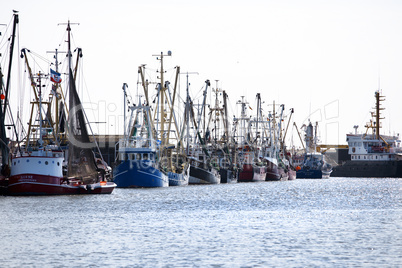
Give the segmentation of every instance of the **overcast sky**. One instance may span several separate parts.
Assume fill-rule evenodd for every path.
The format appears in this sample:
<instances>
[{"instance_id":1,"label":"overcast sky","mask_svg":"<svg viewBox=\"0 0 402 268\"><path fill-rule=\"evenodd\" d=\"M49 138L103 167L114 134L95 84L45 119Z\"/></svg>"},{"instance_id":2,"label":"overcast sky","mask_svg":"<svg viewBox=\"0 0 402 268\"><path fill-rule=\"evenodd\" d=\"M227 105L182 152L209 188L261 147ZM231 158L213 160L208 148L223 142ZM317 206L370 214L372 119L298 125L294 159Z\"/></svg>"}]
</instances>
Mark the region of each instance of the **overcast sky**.
<instances>
[{"instance_id":1,"label":"overcast sky","mask_svg":"<svg viewBox=\"0 0 402 268\"><path fill-rule=\"evenodd\" d=\"M92 121L108 121L93 127L95 132L122 133L123 98L122 83L128 83L131 95L136 95L138 65L145 64L151 69L156 69L159 63L153 55L171 50L173 56L165 59L165 68L170 70L179 64L182 72L198 72L190 77L192 95L198 101L201 97L200 91L206 79L211 80L213 89L219 79L218 86L228 93L231 109L235 113L239 112L236 102L243 96L254 107L256 94L260 92L267 112L272 108L272 102L283 103L287 111L291 108L295 109L294 120L299 127L309 118L313 121L319 121L322 143L345 143L346 133L353 131L353 125L359 125L361 130L370 117L370 111L374 104L374 92L380 87L386 97L383 127L383 133L397 134L402 130L401 114L402 110L402 1L312 1L260 1L256 0L240 1L209 0L197 1L140 1L132 0L98 1L14 1L4 2L0 11L0 24L10 24L13 10L19 10L19 49L26 47L47 58L52 59L46 52L57 48L64 39L65 26L57 25L69 21L80 24L72 26L75 47L83 48L83 72L85 79L84 87L80 93L84 102L94 104L92 110L87 112ZM180 92L184 94L186 76L181 76ZM173 84L173 74L166 76ZM96 107L102 107L99 112Z\"/></svg>"}]
</instances>

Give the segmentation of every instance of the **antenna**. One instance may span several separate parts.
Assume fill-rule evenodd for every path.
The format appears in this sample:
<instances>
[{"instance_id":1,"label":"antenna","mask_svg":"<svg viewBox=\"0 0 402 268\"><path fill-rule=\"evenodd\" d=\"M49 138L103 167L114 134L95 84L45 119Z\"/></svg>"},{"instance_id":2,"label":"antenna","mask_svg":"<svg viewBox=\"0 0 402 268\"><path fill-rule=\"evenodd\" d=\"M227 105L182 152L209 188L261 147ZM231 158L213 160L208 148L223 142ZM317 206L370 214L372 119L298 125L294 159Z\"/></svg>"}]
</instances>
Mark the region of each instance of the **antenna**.
<instances>
[{"instance_id":1,"label":"antenna","mask_svg":"<svg viewBox=\"0 0 402 268\"><path fill-rule=\"evenodd\" d=\"M380 64L378 67L378 92L380 92Z\"/></svg>"}]
</instances>

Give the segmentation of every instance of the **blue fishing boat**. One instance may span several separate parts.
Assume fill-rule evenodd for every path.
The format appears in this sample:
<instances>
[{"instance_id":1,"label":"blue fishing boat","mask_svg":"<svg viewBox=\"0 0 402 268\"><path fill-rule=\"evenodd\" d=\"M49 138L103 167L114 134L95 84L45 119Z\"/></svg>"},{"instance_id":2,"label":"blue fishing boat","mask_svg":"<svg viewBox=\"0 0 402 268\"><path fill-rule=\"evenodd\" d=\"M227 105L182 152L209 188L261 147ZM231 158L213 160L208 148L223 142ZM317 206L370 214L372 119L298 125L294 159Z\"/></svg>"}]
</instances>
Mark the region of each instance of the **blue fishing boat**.
<instances>
[{"instance_id":1,"label":"blue fishing boat","mask_svg":"<svg viewBox=\"0 0 402 268\"><path fill-rule=\"evenodd\" d=\"M306 128L305 142L306 146L306 153L304 154L304 158L302 164L296 167L296 178L303 178L316 179L329 178L332 171L332 166L325 161L324 155L316 151L317 141L317 129L318 123L317 123L315 129L312 125L310 121L309 124Z\"/></svg>"},{"instance_id":2,"label":"blue fishing boat","mask_svg":"<svg viewBox=\"0 0 402 268\"><path fill-rule=\"evenodd\" d=\"M169 81L165 81L164 78L166 71L163 64L164 57L173 55L169 50L167 54L162 53L154 55L160 62L160 69L155 73L157 77L149 77L149 80L144 78L147 73L145 65L139 66L138 73L142 80L137 83L142 85L143 91L145 98L145 103L150 106L152 110L153 118L149 117L150 127L151 131L158 143L158 157L157 161L159 170L167 176L169 186L185 186L189 184L189 178L190 168L188 163L187 156L184 152L183 143L174 107L177 107L176 103L177 99L178 77L180 73L180 67L176 66L174 69L176 73L176 79L174 83L173 90L171 90ZM154 93L150 91L148 85L156 83L156 95L152 96Z\"/></svg>"},{"instance_id":3,"label":"blue fishing boat","mask_svg":"<svg viewBox=\"0 0 402 268\"><path fill-rule=\"evenodd\" d=\"M158 146L156 139L153 138L150 113L150 106L141 105L141 100L138 106L130 106L131 114L129 118L129 122L123 138L116 144L117 160L117 164L114 170L114 181L118 188L157 187L168 187L169 183L168 176L159 169ZM125 93L126 84L124 84L123 89L126 98L126 91Z\"/></svg>"},{"instance_id":4,"label":"blue fishing boat","mask_svg":"<svg viewBox=\"0 0 402 268\"><path fill-rule=\"evenodd\" d=\"M159 170L156 163L157 154L154 150L145 148L125 147L119 147L119 154L121 157L120 163L114 168L114 181L118 188L137 188L160 187L165 187L169 186L168 176Z\"/></svg>"},{"instance_id":5,"label":"blue fishing boat","mask_svg":"<svg viewBox=\"0 0 402 268\"><path fill-rule=\"evenodd\" d=\"M314 179L329 178L332 171L332 166L325 162L324 157L321 153L307 153L309 154L305 154L303 164L298 168L296 168L296 177L299 178L307 178Z\"/></svg>"}]
</instances>

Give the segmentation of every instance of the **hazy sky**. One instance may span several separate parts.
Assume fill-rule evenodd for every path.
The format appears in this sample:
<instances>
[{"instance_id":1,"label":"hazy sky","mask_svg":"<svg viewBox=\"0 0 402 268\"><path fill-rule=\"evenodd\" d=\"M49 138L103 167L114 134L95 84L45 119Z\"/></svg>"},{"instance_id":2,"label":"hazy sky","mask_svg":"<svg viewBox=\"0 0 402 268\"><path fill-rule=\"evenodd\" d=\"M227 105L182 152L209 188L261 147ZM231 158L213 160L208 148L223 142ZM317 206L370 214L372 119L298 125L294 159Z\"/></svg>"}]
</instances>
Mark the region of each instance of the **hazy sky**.
<instances>
[{"instance_id":1,"label":"hazy sky","mask_svg":"<svg viewBox=\"0 0 402 268\"><path fill-rule=\"evenodd\" d=\"M294 120L299 127L310 117L312 121L319 121L322 143L345 143L345 134L353 131L353 125L359 125L361 130L370 117L370 110L374 104L374 93L380 86L386 96L383 127L384 133L399 133L402 129L401 113L402 87L402 1L271 1L267 0L231 1L216 0L212 1L140 1L132 0L98 1L14 1L4 2L0 11L0 23L10 23L13 9L18 10L20 18L19 29L20 34L19 49L26 47L50 59L46 51L54 50L64 39L65 26L57 26L68 21L81 23L73 26L74 47L81 47L83 51L84 90L80 94L85 102L90 102L94 108L86 113L95 121L108 121L99 128L93 125L95 132L122 133L123 96L122 83L128 83L131 95L136 95L138 65L145 64L151 69L157 69L158 61L152 55L171 50L173 56L165 59L165 67L170 70L176 65L180 66L182 72L199 72L190 76L192 94L197 102L201 97L200 91L206 78L210 80L215 89L215 80L219 80L218 86L229 94L231 109L235 113L239 111L235 103L244 95L253 108L257 92L261 94L266 111L272 109L272 101L285 104L286 109L295 108ZM186 76L181 76L180 92L184 93ZM173 74L166 76L173 84Z\"/></svg>"}]
</instances>

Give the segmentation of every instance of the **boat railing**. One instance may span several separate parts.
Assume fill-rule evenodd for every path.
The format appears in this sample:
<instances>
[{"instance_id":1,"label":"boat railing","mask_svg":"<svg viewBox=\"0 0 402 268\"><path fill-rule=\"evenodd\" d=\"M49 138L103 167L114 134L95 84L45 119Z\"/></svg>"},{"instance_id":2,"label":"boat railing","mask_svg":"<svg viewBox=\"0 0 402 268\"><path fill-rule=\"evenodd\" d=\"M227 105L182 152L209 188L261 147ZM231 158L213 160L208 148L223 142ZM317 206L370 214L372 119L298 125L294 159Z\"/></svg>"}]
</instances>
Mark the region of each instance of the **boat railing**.
<instances>
[{"instance_id":1,"label":"boat railing","mask_svg":"<svg viewBox=\"0 0 402 268\"><path fill-rule=\"evenodd\" d=\"M120 140L116 143L116 148L148 148L156 150L158 144L156 140L151 138L133 137L135 138L128 138Z\"/></svg>"},{"instance_id":2,"label":"boat railing","mask_svg":"<svg viewBox=\"0 0 402 268\"><path fill-rule=\"evenodd\" d=\"M23 151L22 154L18 154L14 156L19 157L25 157L29 156L40 157L58 157L63 158L64 156L64 155L63 151L58 150L44 149L46 150L40 149L38 150L31 150Z\"/></svg>"}]
</instances>

